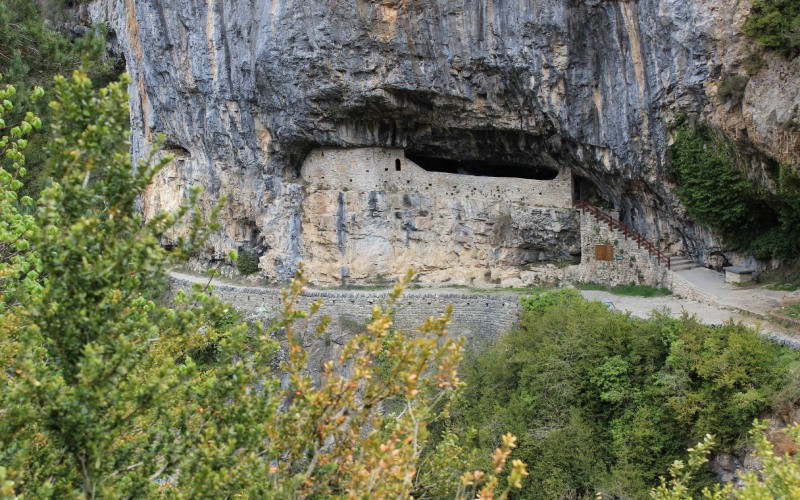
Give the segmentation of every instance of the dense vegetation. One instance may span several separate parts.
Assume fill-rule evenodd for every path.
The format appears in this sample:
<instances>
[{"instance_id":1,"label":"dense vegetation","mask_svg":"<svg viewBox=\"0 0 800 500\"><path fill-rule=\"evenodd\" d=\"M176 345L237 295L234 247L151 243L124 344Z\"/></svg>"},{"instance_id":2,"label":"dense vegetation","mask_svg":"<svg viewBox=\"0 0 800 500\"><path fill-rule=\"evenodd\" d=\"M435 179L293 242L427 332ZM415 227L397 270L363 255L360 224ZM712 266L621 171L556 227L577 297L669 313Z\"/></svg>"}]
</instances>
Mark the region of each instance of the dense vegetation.
<instances>
[{"instance_id":1,"label":"dense vegetation","mask_svg":"<svg viewBox=\"0 0 800 500\"><path fill-rule=\"evenodd\" d=\"M80 26L64 0L33 1L29 0L0 0L0 70L5 82L14 85L17 91L15 108L6 112L5 121L18 122L22 117L21 110L37 114L46 126L39 133L31 137L31 146L25 159L28 172L22 193L35 195L49 183L49 174L46 170L46 147L52 139L49 124L51 119L46 100L32 100L32 91L38 85L48 92L52 91L53 77L59 74L67 74L81 66L92 80L94 88L99 88L119 76L119 71L113 62L105 58L105 29L101 26L90 28Z\"/></svg>"},{"instance_id":2,"label":"dense vegetation","mask_svg":"<svg viewBox=\"0 0 800 500\"><path fill-rule=\"evenodd\" d=\"M754 38L762 46L768 49L773 50L785 57L792 58L800 54L800 3L795 0L755 0L752 5L751 12L743 27L744 33Z\"/></svg>"},{"instance_id":3,"label":"dense vegetation","mask_svg":"<svg viewBox=\"0 0 800 500\"><path fill-rule=\"evenodd\" d=\"M626 285L619 285L611 287L592 282L578 283L576 288L583 290L607 291L616 295L625 296L653 297L670 295L673 293L666 287L656 288L649 285L632 284Z\"/></svg>"},{"instance_id":4,"label":"dense vegetation","mask_svg":"<svg viewBox=\"0 0 800 500\"><path fill-rule=\"evenodd\" d=\"M242 275L249 275L258 272L259 268L259 264L257 255L247 251L238 252L238 259L236 263L237 269Z\"/></svg>"},{"instance_id":5,"label":"dense vegetation","mask_svg":"<svg viewBox=\"0 0 800 500\"><path fill-rule=\"evenodd\" d=\"M461 357L460 342L445 336L450 311L425 321L413 340L391 330L391 309L403 287L397 284L385 309L376 306L366 327L346 343L336 366L348 366L348 376L342 376L332 360L325 364L319 383L313 384L306 365L305 319L320 307L315 302L307 313L294 305L305 284L301 274L284 294L281 312L268 328L238 323L227 307L198 286L167 305L148 300L142 293L159 287L167 269L200 247L216 226L216 209L207 220L194 206L195 195L175 214L162 214L144 222L135 207L136 200L170 158L142 160L133 168L128 151L127 77L98 91L86 75L77 71L71 79L57 78L54 89L52 139L47 161L55 181L45 188L37 202L19 194L26 176L24 151L30 146L27 138L42 125L33 113L15 126L0 125L0 146L7 152L0 165L0 387L0 498L77 498L239 496L281 498L319 497L334 494L362 497L405 496L414 487L417 465L427 434L426 422L442 410L459 384L456 368ZM521 487L526 465L509 457L516 438L505 435L492 455L489 473L477 471L447 479L457 497L502 495ZM4 111L13 109L14 87L8 85L0 94ZM159 242L165 234L179 234L172 249L163 248ZM402 409L397 414L379 411L390 403ZM323 336L328 319L322 319L315 333ZM385 377L372 377L379 359ZM501 485L496 474L508 473Z\"/></svg>"},{"instance_id":6,"label":"dense vegetation","mask_svg":"<svg viewBox=\"0 0 800 500\"><path fill-rule=\"evenodd\" d=\"M706 326L689 317L674 319L660 313L648 321L609 311L602 303L584 301L576 291L564 290L523 298L524 314L521 328L505 336L493 349L469 354L461 368L466 386L451 414L444 435L461 444L459 455L480 457L495 445L501 432L509 430L520 438L518 456L529 464L531 485L523 493L523 498L572 498L600 491L607 497L644 497L676 458L683 457L687 448L709 433L716 435L722 449L741 447L754 419L781 402L795 400L799 394L800 354L762 340L752 330L740 325ZM694 488L712 478L701 472L690 486Z\"/></svg>"},{"instance_id":7,"label":"dense vegetation","mask_svg":"<svg viewBox=\"0 0 800 500\"><path fill-rule=\"evenodd\" d=\"M24 85L0 87L0 367L0 498L151 497L364 497L489 498L520 490L528 473L521 457L533 464L532 485L522 495L537 497L596 493L643 496L687 446L707 432L716 433L723 448L739 446L753 417L780 402L797 398L797 355L766 343L741 326L705 327L690 319L635 320L580 299L575 292L540 293L524 300L524 323L492 349L470 355L463 367L468 385L459 390L460 343L445 336L450 311L425 321L413 340L392 329L392 307L403 286L396 286L386 307L378 309L313 385L306 366L306 321L319 307L299 311L295 303L304 283L301 273L286 292L280 313L268 325L242 323L234 311L200 286L170 302L159 301L166 270L200 247L216 226L216 212L201 214L188 199L180 211L143 221L135 208L136 199L170 158L144 160L134 167L128 154L127 79L104 87L102 72L49 80L51 74L88 60L100 61L102 41L92 35L74 40L42 28L38 2L0 0L0 67ZM765 478L749 477L751 491L778 497L800 483L796 462L785 468L758 432L755 438L767 466ZM654 493L660 498L682 498L708 479L699 468L710 446L707 440L684 468L673 464L673 478ZM44 84L53 102L46 108L34 83ZM239 271L249 272L258 262L243 255ZM158 242L168 233L177 244L165 249ZM348 377L333 367L348 366ZM25 186L35 173L36 188ZM519 441L505 430L518 431Z\"/></svg>"},{"instance_id":8,"label":"dense vegetation","mask_svg":"<svg viewBox=\"0 0 800 500\"><path fill-rule=\"evenodd\" d=\"M716 136L707 125L692 126L681 120L674 129L675 141L669 148L671 160L671 174L676 184L676 192L693 219L709 227L722 237L730 249L750 252L759 259L771 258L789 259L800 255L800 176L789 167L770 162L773 190L768 189L757 180L748 178L744 170L737 165L736 154L732 146Z\"/></svg>"}]
</instances>

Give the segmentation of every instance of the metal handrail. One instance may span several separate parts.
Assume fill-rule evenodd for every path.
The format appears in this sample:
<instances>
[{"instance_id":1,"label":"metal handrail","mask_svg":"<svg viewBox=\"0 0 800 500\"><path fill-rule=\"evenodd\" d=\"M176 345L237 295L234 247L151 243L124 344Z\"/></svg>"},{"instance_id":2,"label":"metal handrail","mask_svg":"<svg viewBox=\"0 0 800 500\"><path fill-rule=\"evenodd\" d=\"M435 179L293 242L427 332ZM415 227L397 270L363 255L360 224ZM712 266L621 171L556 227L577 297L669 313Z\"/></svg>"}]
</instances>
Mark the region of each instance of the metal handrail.
<instances>
[{"instance_id":1,"label":"metal handrail","mask_svg":"<svg viewBox=\"0 0 800 500\"><path fill-rule=\"evenodd\" d=\"M585 213L589 211L595 216L596 222L600 222L601 219L609 224L610 229L622 231L625 239L627 240L629 236L636 241L639 248L643 246L647 249L650 256L655 255L658 263L665 263L668 269L671 270L671 257L661 252L659 248L639 233L611 215L603 211L585 200L574 200L574 206Z\"/></svg>"}]
</instances>

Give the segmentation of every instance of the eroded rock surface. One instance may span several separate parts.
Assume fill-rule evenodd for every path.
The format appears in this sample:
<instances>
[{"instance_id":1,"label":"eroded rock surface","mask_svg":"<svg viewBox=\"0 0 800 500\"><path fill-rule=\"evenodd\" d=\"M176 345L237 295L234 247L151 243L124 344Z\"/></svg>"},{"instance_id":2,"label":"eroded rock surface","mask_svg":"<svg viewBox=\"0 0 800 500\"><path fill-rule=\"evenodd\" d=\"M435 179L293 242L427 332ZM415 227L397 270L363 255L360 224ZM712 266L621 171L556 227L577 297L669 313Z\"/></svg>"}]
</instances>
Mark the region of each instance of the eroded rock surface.
<instances>
[{"instance_id":1,"label":"eroded rock surface","mask_svg":"<svg viewBox=\"0 0 800 500\"><path fill-rule=\"evenodd\" d=\"M300 175L306 189L301 225L307 268L314 282L365 281L378 277L397 276L412 268L419 272L418 278L424 281L474 285L499 284L519 277L520 272L546 262L568 261L580 253L578 219L572 207L571 173L565 168L552 180L489 177L440 172L428 172L407 158L401 148L323 148L311 150L303 164Z\"/></svg>"},{"instance_id":2,"label":"eroded rock surface","mask_svg":"<svg viewBox=\"0 0 800 500\"><path fill-rule=\"evenodd\" d=\"M569 170L593 183L605 199L620 209L624 221L671 251L684 249L702 262L711 242L709 236L689 222L672 194L665 166L670 121L681 112L706 119L749 148L757 159L763 153L790 164L798 164L800 137L800 59L790 62L767 55L765 67L749 81L742 104L722 104L716 98L716 87L723 75L738 72L750 42L739 33L750 3L709 0L602 1L598 0L441 0L428 2L337 0L326 2L292 1L98 0L89 6L92 19L106 22L113 31L133 79L131 94L134 155L146 153L157 132L166 133L168 147L179 158L157 181L143 203L146 214L173 207L195 183L206 187L204 204L228 194L221 233L214 238L207 258L221 258L230 247L258 253L265 276L285 278L299 261L328 251L309 239L303 223L312 219L308 187L298 175L308 152L317 147L401 147L407 153L459 160L484 160L498 165L519 164ZM373 250L360 227L346 236ZM392 192L379 195L393 209ZM421 262L438 256L418 255ZM528 240L519 234L520 249Z\"/></svg>"}]
</instances>

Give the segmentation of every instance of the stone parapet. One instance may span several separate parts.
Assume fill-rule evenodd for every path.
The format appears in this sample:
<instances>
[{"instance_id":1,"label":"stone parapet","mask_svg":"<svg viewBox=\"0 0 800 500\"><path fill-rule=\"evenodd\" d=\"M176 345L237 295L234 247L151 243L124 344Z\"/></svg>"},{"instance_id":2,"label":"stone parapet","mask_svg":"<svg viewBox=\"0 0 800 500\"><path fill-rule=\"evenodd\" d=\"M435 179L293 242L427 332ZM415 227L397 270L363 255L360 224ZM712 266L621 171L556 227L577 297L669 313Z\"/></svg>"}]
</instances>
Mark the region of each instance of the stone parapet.
<instances>
[{"instance_id":1,"label":"stone parapet","mask_svg":"<svg viewBox=\"0 0 800 500\"><path fill-rule=\"evenodd\" d=\"M441 315L449 304L454 306L451 323L448 330L451 335L463 337L469 346L477 346L492 342L502 334L517 326L521 313L521 307L518 294L506 293L489 294L409 290L402 295L394 314L396 328L412 336L427 317ZM310 335L324 314L332 319L326 337L328 343L343 345L348 337L360 332L371 316L373 307L385 303L389 295L388 291L308 290L299 297L297 308L307 309L314 300L323 299L320 311L305 326L304 331ZM244 313L245 317L267 321L277 316L281 306L281 290L277 288L249 287L218 284L213 287L214 295ZM191 281L171 276L171 289L189 290L194 285Z\"/></svg>"}]
</instances>

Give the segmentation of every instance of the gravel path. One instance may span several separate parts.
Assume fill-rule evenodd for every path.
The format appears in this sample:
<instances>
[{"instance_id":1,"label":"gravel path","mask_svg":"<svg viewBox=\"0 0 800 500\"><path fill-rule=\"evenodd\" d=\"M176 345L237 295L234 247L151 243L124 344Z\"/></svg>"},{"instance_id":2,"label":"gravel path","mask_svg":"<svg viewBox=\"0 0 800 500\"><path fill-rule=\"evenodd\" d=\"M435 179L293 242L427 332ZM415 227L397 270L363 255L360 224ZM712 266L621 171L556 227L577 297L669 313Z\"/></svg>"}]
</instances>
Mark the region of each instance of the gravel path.
<instances>
[{"instance_id":1,"label":"gravel path","mask_svg":"<svg viewBox=\"0 0 800 500\"><path fill-rule=\"evenodd\" d=\"M748 286L735 286L725 282L724 274L708 269L699 267L694 269L676 272L690 282L694 287L703 292L714 297L718 303L724 306L742 310L757 316L766 316L771 311L787 303L800 302L800 291L790 292L768 290L756 284Z\"/></svg>"},{"instance_id":2,"label":"gravel path","mask_svg":"<svg viewBox=\"0 0 800 500\"><path fill-rule=\"evenodd\" d=\"M612 303L615 309L624 312L630 312L632 316L643 318L649 318L653 310L668 308L672 317L679 317L684 311L696 315L699 320L706 324L721 324L731 320L758 328L764 336L791 347L800 348L800 333L765 321L751 315L744 314L737 310L720 306L691 301L672 296L650 297L635 297L614 295L608 291L581 291L584 298Z\"/></svg>"}]
</instances>

